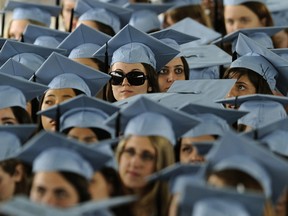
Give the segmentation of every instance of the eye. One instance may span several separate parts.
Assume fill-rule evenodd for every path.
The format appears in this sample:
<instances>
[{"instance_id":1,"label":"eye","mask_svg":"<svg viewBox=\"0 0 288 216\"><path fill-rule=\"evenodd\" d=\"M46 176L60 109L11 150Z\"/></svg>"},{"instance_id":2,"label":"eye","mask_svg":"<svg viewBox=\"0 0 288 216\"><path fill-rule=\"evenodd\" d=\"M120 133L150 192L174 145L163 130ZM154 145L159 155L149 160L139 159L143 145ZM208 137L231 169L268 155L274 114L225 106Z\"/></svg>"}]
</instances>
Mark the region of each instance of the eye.
<instances>
[{"instance_id":1,"label":"eye","mask_svg":"<svg viewBox=\"0 0 288 216\"><path fill-rule=\"evenodd\" d=\"M11 121L5 121L4 120L3 125L15 125L15 122Z\"/></svg>"},{"instance_id":2,"label":"eye","mask_svg":"<svg viewBox=\"0 0 288 216\"><path fill-rule=\"evenodd\" d=\"M148 152L147 153L146 151L142 153L141 157L143 161L154 161L155 159L155 157L152 153Z\"/></svg>"},{"instance_id":3,"label":"eye","mask_svg":"<svg viewBox=\"0 0 288 216\"><path fill-rule=\"evenodd\" d=\"M237 89L241 91L246 90L246 87L243 85L238 85L237 87L239 88Z\"/></svg>"},{"instance_id":4,"label":"eye","mask_svg":"<svg viewBox=\"0 0 288 216\"><path fill-rule=\"evenodd\" d=\"M184 153L185 153L189 154L193 152L193 146L191 145L186 145L180 150Z\"/></svg>"},{"instance_id":5,"label":"eye","mask_svg":"<svg viewBox=\"0 0 288 216\"><path fill-rule=\"evenodd\" d=\"M49 99L48 100L44 100L44 104L50 106L51 106L55 104L55 102Z\"/></svg>"},{"instance_id":6,"label":"eye","mask_svg":"<svg viewBox=\"0 0 288 216\"><path fill-rule=\"evenodd\" d=\"M63 189L59 189L61 190L56 190L55 193L56 198L59 199L66 199L68 196L69 198L69 196L68 192Z\"/></svg>"},{"instance_id":7,"label":"eye","mask_svg":"<svg viewBox=\"0 0 288 216\"><path fill-rule=\"evenodd\" d=\"M37 195L41 197L44 196L46 190L44 189L46 188L41 187L37 187L36 190Z\"/></svg>"},{"instance_id":8,"label":"eye","mask_svg":"<svg viewBox=\"0 0 288 216\"><path fill-rule=\"evenodd\" d=\"M179 74L181 74L185 71L184 70L183 68L177 68L174 70L175 74L181 75Z\"/></svg>"},{"instance_id":9,"label":"eye","mask_svg":"<svg viewBox=\"0 0 288 216\"><path fill-rule=\"evenodd\" d=\"M164 68L159 71L159 75L167 75L169 72L169 70Z\"/></svg>"},{"instance_id":10,"label":"eye","mask_svg":"<svg viewBox=\"0 0 288 216\"><path fill-rule=\"evenodd\" d=\"M124 149L123 151L123 155L124 154L128 156L132 156L131 157L135 155L136 154L134 149L130 148L126 149Z\"/></svg>"},{"instance_id":11,"label":"eye","mask_svg":"<svg viewBox=\"0 0 288 216\"><path fill-rule=\"evenodd\" d=\"M251 21L250 20L250 19L246 17L244 17L240 19L240 22L245 24Z\"/></svg>"}]
</instances>

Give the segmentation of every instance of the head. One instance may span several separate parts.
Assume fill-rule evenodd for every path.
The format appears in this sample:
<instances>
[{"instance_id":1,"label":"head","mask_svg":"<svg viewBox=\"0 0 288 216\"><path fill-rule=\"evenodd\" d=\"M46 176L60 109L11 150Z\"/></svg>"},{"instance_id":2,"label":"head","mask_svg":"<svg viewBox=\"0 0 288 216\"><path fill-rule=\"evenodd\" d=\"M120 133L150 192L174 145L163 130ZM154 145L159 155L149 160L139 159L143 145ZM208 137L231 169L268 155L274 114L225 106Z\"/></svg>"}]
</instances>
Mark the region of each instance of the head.
<instances>
[{"instance_id":1,"label":"head","mask_svg":"<svg viewBox=\"0 0 288 216\"><path fill-rule=\"evenodd\" d=\"M104 33L112 37L116 34L112 27L103 23L97 21L91 20L81 20L80 22L80 19L77 23L77 26L81 25L79 24L84 24L99 31Z\"/></svg>"},{"instance_id":2,"label":"head","mask_svg":"<svg viewBox=\"0 0 288 216\"><path fill-rule=\"evenodd\" d=\"M145 178L153 173L158 171L174 163L175 162L174 158L173 147L171 143L165 138L158 136L142 136L132 135L125 138L118 144L116 152L116 159L118 163L119 174L122 181L125 187L130 189L135 192L139 191L143 193L147 187L147 183Z\"/></svg>"},{"instance_id":3,"label":"head","mask_svg":"<svg viewBox=\"0 0 288 216\"><path fill-rule=\"evenodd\" d=\"M260 27L273 26L273 21L270 13L266 5L260 2L254 2L250 1L252 2L248 2L237 5L228 5L224 6L224 18L225 26L227 34L231 33L237 30L245 28L251 28Z\"/></svg>"},{"instance_id":4,"label":"head","mask_svg":"<svg viewBox=\"0 0 288 216\"><path fill-rule=\"evenodd\" d=\"M63 23L64 25L65 31L68 31L70 28L70 22L72 13L72 9L74 9L76 4L76 0L62 0L62 10L61 14L63 19ZM73 31L76 27L77 19L74 15L72 23L72 29Z\"/></svg>"},{"instance_id":5,"label":"head","mask_svg":"<svg viewBox=\"0 0 288 216\"><path fill-rule=\"evenodd\" d=\"M135 95L148 93L159 92L159 86L157 80L156 73L152 66L148 64L144 63L133 63L115 62L111 67L111 71L117 72L117 76L123 76L129 73L138 72L142 73L137 75L139 76L140 74L143 81L143 76L147 76L144 82L139 82L144 84L140 85L131 85L126 76L123 80L121 84L113 85L113 76L108 84L107 91L107 100L111 102L123 100L124 99ZM137 81L140 81L139 77Z\"/></svg>"},{"instance_id":6,"label":"head","mask_svg":"<svg viewBox=\"0 0 288 216\"><path fill-rule=\"evenodd\" d=\"M273 94L266 80L259 74L249 69L243 68L231 68L227 70L226 70L223 76L224 79L234 79L238 80L236 82L228 94L227 97L234 97L243 95L258 94Z\"/></svg>"},{"instance_id":7,"label":"head","mask_svg":"<svg viewBox=\"0 0 288 216\"><path fill-rule=\"evenodd\" d=\"M88 66L100 71L105 72L105 67L104 63L99 60L95 58L74 58L73 60L76 62L80 63L84 65Z\"/></svg>"},{"instance_id":8,"label":"head","mask_svg":"<svg viewBox=\"0 0 288 216\"><path fill-rule=\"evenodd\" d=\"M102 129L98 128L90 128L72 127L74 128L69 128L63 131L63 133L67 135L69 137L77 140L80 142L88 144L98 142L98 141L107 139L111 138L111 137L110 133Z\"/></svg>"},{"instance_id":9,"label":"head","mask_svg":"<svg viewBox=\"0 0 288 216\"><path fill-rule=\"evenodd\" d=\"M189 6L176 7L178 8L168 10L164 13L163 28L166 28L185 18L189 17L208 27L210 27L212 26L210 18L205 14L204 9L201 5L187 5Z\"/></svg>"},{"instance_id":10,"label":"head","mask_svg":"<svg viewBox=\"0 0 288 216\"><path fill-rule=\"evenodd\" d=\"M0 109L0 124L3 125L7 125L24 124L28 124L32 123L31 117L27 111L21 107L16 106L12 106L14 107L11 107Z\"/></svg>"},{"instance_id":11,"label":"head","mask_svg":"<svg viewBox=\"0 0 288 216\"><path fill-rule=\"evenodd\" d=\"M177 57L173 59L160 70L160 72L158 72L158 82L160 90L160 92L165 92L168 90L175 80L188 80L189 78L189 67L187 62L185 58L183 56L181 57Z\"/></svg>"},{"instance_id":12,"label":"head","mask_svg":"<svg viewBox=\"0 0 288 216\"><path fill-rule=\"evenodd\" d=\"M66 208L77 205L78 204L90 200L89 188L89 184L88 180L81 176L75 173L59 171L60 172L49 172L41 171L34 174L30 195L30 199L33 201L53 206L55 207Z\"/></svg>"},{"instance_id":13,"label":"head","mask_svg":"<svg viewBox=\"0 0 288 216\"><path fill-rule=\"evenodd\" d=\"M15 195L29 195L30 183L31 174L31 170L30 168L19 161L15 159L8 159L10 160L1 161L0 164L0 176L1 180L0 185L0 200L1 202L6 201L13 197Z\"/></svg>"},{"instance_id":14,"label":"head","mask_svg":"<svg viewBox=\"0 0 288 216\"><path fill-rule=\"evenodd\" d=\"M40 110L44 110L54 105L59 104L80 94L84 93L76 89L67 88L65 89L51 89L47 90L40 100L39 109ZM45 129L43 130L51 131L55 131L56 127L56 121L53 120L45 116L39 116L38 126L39 124L38 130Z\"/></svg>"}]
</instances>

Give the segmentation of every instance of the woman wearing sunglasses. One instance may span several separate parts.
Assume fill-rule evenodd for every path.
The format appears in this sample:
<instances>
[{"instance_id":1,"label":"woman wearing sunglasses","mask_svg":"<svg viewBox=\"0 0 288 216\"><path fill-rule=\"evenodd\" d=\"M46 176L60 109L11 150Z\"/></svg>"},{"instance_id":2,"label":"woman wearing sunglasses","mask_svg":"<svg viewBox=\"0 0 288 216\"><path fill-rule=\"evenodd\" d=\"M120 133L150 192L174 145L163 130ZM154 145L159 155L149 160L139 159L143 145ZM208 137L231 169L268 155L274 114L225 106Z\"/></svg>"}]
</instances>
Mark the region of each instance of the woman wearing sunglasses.
<instances>
[{"instance_id":1,"label":"woman wearing sunglasses","mask_svg":"<svg viewBox=\"0 0 288 216\"><path fill-rule=\"evenodd\" d=\"M159 92L159 88L156 71L158 71L168 62L180 52L168 46L156 39L140 31L129 25L127 25L116 35L108 41L107 45L99 49L94 55L96 57L105 62L107 55L111 70L109 74L111 77L107 90L107 100L111 102L119 101L135 95L155 92Z\"/></svg>"}]
</instances>

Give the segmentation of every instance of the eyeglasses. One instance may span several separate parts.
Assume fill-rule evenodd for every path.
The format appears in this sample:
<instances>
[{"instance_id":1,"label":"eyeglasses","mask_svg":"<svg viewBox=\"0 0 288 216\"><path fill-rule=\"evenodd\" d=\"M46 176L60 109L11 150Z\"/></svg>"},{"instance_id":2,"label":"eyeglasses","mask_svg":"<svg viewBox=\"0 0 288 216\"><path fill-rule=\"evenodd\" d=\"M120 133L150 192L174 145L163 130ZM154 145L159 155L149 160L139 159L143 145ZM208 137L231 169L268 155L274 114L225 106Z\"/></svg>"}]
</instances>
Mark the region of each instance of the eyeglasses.
<instances>
[{"instance_id":1,"label":"eyeglasses","mask_svg":"<svg viewBox=\"0 0 288 216\"><path fill-rule=\"evenodd\" d=\"M156 156L148 151L144 151L140 154L139 155L142 161L147 162L154 162L156 158ZM134 148L125 148L127 149L123 149L122 154L123 155L126 157L131 158L135 156L137 154Z\"/></svg>"},{"instance_id":2,"label":"eyeglasses","mask_svg":"<svg viewBox=\"0 0 288 216\"><path fill-rule=\"evenodd\" d=\"M143 72L137 71L132 71L125 74L123 72L117 71L112 71L108 74L111 76L110 83L113 85L121 85L123 82L124 78L128 78L127 79L130 85L137 86L143 85L147 77Z\"/></svg>"}]
</instances>

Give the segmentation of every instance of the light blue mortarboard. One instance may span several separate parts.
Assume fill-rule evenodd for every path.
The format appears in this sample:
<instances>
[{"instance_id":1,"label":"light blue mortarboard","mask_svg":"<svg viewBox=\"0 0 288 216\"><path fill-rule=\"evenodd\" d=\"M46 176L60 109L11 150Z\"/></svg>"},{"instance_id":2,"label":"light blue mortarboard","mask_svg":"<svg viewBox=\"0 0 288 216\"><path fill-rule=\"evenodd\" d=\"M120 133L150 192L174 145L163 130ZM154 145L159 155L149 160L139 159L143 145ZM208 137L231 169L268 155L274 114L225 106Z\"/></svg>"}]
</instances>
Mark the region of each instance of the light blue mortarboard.
<instances>
[{"instance_id":1,"label":"light blue mortarboard","mask_svg":"<svg viewBox=\"0 0 288 216\"><path fill-rule=\"evenodd\" d=\"M48 85L49 88L54 89L68 88L77 89L83 92L88 96L95 96L103 87L109 80L110 76L106 74L92 68L76 62L62 55L56 53L52 53L49 57L41 66L36 72L34 77L36 82L42 83Z\"/></svg>"},{"instance_id":2,"label":"light blue mortarboard","mask_svg":"<svg viewBox=\"0 0 288 216\"><path fill-rule=\"evenodd\" d=\"M179 207L178 211L180 216L188 215L195 216L221 216L225 215L246 216L259 216L263 215L264 209L265 197L257 193L238 193L237 191L229 189L217 188L191 181L183 185L179 202Z\"/></svg>"},{"instance_id":3,"label":"light blue mortarboard","mask_svg":"<svg viewBox=\"0 0 288 216\"><path fill-rule=\"evenodd\" d=\"M188 43L192 41L198 40L199 38L189 35L173 29L166 29L159 31L149 34L152 36L158 39L167 45L175 49L176 50L180 50L178 51L181 52L181 48L180 45ZM184 54L180 53L179 53L178 56L182 56Z\"/></svg>"},{"instance_id":4,"label":"light blue mortarboard","mask_svg":"<svg viewBox=\"0 0 288 216\"><path fill-rule=\"evenodd\" d=\"M157 30L161 29L161 24L158 15L164 12L174 5L172 4L161 4L141 3L128 3L123 6L123 7L131 9L133 9L133 12L129 22L130 25L144 32L148 33L148 32Z\"/></svg>"},{"instance_id":5,"label":"light blue mortarboard","mask_svg":"<svg viewBox=\"0 0 288 216\"><path fill-rule=\"evenodd\" d=\"M264 4L268 1L266 0L224 0L223 4L225 5L223 6L230 5L237 5L248 2L259 2Z\"/></svg>"},{"instance_id":6,"label":"light blue mortarboard","mask_svg":"<svg viewBox=\"0 0 288 216\"><path fill-rule=\"evenodd\" d=\"M254 94L242 96L229 98L216 101L219 103L233 104L237 107L239 107L239 110L249 112L249 113L238 120L238 125L242 124L250 126L255 129L266 125L274 122L278 120L286 118L287 116L284 106L288 104L288 98L283 96L279 96L262 94Z\"/></svg>"},{"instance_id":7,"label":"light blue mortarboard","mask_svg":"<svg viewBox=\"0 0 288 216\"><path fill-rule=\"evenodd\" d=\"M59 6L55 6L39 4L16 1L9 0L6 5L4 9L7 11L13 11L13 15L12 19L19 20L25 19L30 20L36 21L45 24L46 26L50 26L51 20L51 16L53 16L57 17L61 12L61 7Z\"/></svg>"},{"instance_id":8,"label":"light blue mortarboard","mask_svg":"<svg viewBox=\"0 0 288 216\"><path fill-rule=\"evenodd\" d=\"M115 62L136 63L146 63L150 65L158 71L177 55L180 52L176 50L165 44L153 37L145 33L140 31L129 25L126 25L122 30L108 41L108 45L107 49L108 55L108 63L112 66ZM106 45L104 45L93 55L98 58L104 62L105 59Z\"/></svg>"},{"instance_id":9,"label":"light blue mortarboard","mask_svg":"<svg viewBox=\"0 0 288 216\"><path fill-rule=\"evenodd\" d=\"M191 18L186 18L176 23L169 27L167 28L169 29L173 29L184 33L195 37L199 38L201 39L193 42L191 42L188 44L191 46L195 46L208 44L213 41L221 37L221 34L203 25L196 21ZM187 45L185 44L185 46L189 46Z\"/></svg>"},{"instance_id":10,"label":"light blue mortarboard","mask_svg":"<svg viewBox=\"0 0 288 216\"><path fill-rule=\"evenodd\" d=\"M180 111L173 110L163 106L153 101L142 96L138 98L126 107L122 109L117 113L113 114L110 118L107 119L107 125L113 127L117 126L117 119L120 118L120 129L124 132L124 136L133 135L147 136L154 135L162 136L169 140L174 146L176 143L176 139L184 133L199 123L198 119L191 116Z\"/></svg>"},{"instance_id":11,"label":"light blue mortarboard","mask_svg":"<svg viewBox=\"0 0 288 216\"><path fill-rule=\"evenodd\" d=\"M206 157L210 164L212 170L219 171L229 169L229 170L234 169L239 170L248 174L257 180L262 186L266 198L270 198L275 203L282 194L286 186L287 186L288 174L282 171L288 168L288 164L286 161L275 155L269 150L259 144L253 140L243 136L231 131L228 131L217 144L214 146Z\"/></svg>"},{"instance_id":12,"label":"light blue mortarboard","mask_svg":"<svg viewBox=\"0 0 288 216\"><path fill-rule=\"evenodd\" d=\"M60 31L58 30L52 29L48 27L39 26L39 25L28 24L24 32L23 33L23 38L25 43L29 43L41 46L52 48L57 48L57 46L70 34L67 32Z\"/></svg>"},{"instance_id":13,"label":"light blue mortarboard","mask_svg":"<svg viewBox=\"0 0 288 216\"><path fill-rule=\"evenodd\" d=\"M278 48L274 49L271 49L269 50L275 53L284 59L288 61L288 48Z\"/></svg>"},{"instance_id":14,"label":"light blue mortarboard","mask_svg":"<svg viewBox=\"0 0 288 216\"><path fill-rule=\"evenodd\" d=\"M28 44L15 41L7 40L2 48L0 52L0 65L3 65L9 58L13 58L13 60L17 61L22 64L34 71L36 71L42 64L49 55L53 52L58 52L64 54L65 54L65 50L49 48L35 45L31 44Z\"/></svg>"},{"instance_id":15,"label":"light blue mortarboard","mask_svg":"<svg viewBox=\"0 0 288 216\"><path fill-rule=\"evenodd\" d=\"M11 125L4 126L0 126L0 134L1 138L0 147L0 161L15 157L23 144L24 144L36 129L36 125L30 125L17 125L9 126Z\"/></svg>"},{"instance_id":16,"label":"light blue mortarboard","mask_svg":"<svg viewBox=\"0 0 288 216\"><path fill-rule=\"evenodd\" d=\"M9 74L15 76L21 77L28 80L32 77L31 76L36 72L34 71L22 64L17 61L16 61L11 58L10 57L0 68L0 72L2 73Z\"/></svg>"},{"instance_id":17,"label":"light blue mortarboard","mask_svg":"<svg viewBox=\"0 0 288 216\"><path fill-rule=\"evenodd\" d=\"M262 46L253 40L244 35L245 34L239 33L238 40L236 46L236 50L237 54L241 56L241 57L232 62L231 67L242 67L253 70L262 76L267 82L272 90L274 90L276 84L277 89L284 95L286 95L288 90L287 84L288 80L288 75L287 71L288 65L288 61L287 61L271 51Z\"/></svg>"},{"instance_id":18,"label":"light blue mortarboard","mask_svg":"<svg viewBox=\"0 0 288 216\"><path fill-rule=\"evenodd\" d=\"M103 130L113 136L113 131L111 127L106 126L103 122L111 115L121 109L112 104L96 98L89 97L85 95L79 95L58 105L49 108L39 112L37 114L46 116L52 119L58 120L57 117L60 116L59 123L59 127L60 131L64 131L64 130L72 127L89 128L97 128Z\"/></svg>"},{"instance_id":19,"label":"light blue mortarboard","mask_svg":"<svg viewBox=\"0 0 288 216\"><path fill-rule=\"evenodd\" d=\"M132 10L118 6L114 4L102 2L94 0L82 0L77 2L77 4L75 8L75 12L80 15L79 20L80 21L88 20L95 21L102 23L111 27L114 31L116 33L124 26L129 22L130 17L132 13Z\"/></svg>"},{"instance_id":20,"label":"light blue mortarboard","mask_svg":"<svg viewBox=\"0 0 288 216\"><path fill-rule=\"evenodd\" d=\"M111 158L102 152L92 149L74 140L69 139L62 135L61 134L45 132L43 131L36 135L26 143L21 151L18 155L18 158L23 161L28 163L33 164L33 172L44 171L66 171L76 173L90 180L94 171L101 169L105 163Z\"/></svg>"},{"instance_id":21,"label":"light blue mortarboard","mask_svg":"<svg viewBox=\"0 0 288 216\"><path fill-rule=\"evenodd\" d=\"M66 49L69 55L68 57L73 59L76 58L93 58L93 54L104 44L108 41L111 37L97 30L83 24L81 24L64 40L61 43L58 47L58 48L62 49Z\"/></svg>"},{"instance_id":22,"label":"light blue mortarboard","mask_svg":"<svg viewBox=\"0 0 288 216\"><path fill-rule=\"evenodd\" d=\"M47 86L40 84L31 82L19 77L14 76L2 73L0 73L0 96L1 100L0 105L0 109L14 106L18 106L24 108L22 109L26 109L26 103L36 97L43 94L48 88Z\"/></svg>"},{"instance_id":23,"label":"light blue mortarboard","mask_svg":"<svg viewBox=\"0 0 288 216\"><path fill-rule=\"evenodd\" d=\"M266 4L272 16L274 25L277 26L287 26L288 24L288 12L287 14L288 7L288 3L287 1L277 0L267 0L267 2Z\"/></svg>"}]
</instances>

